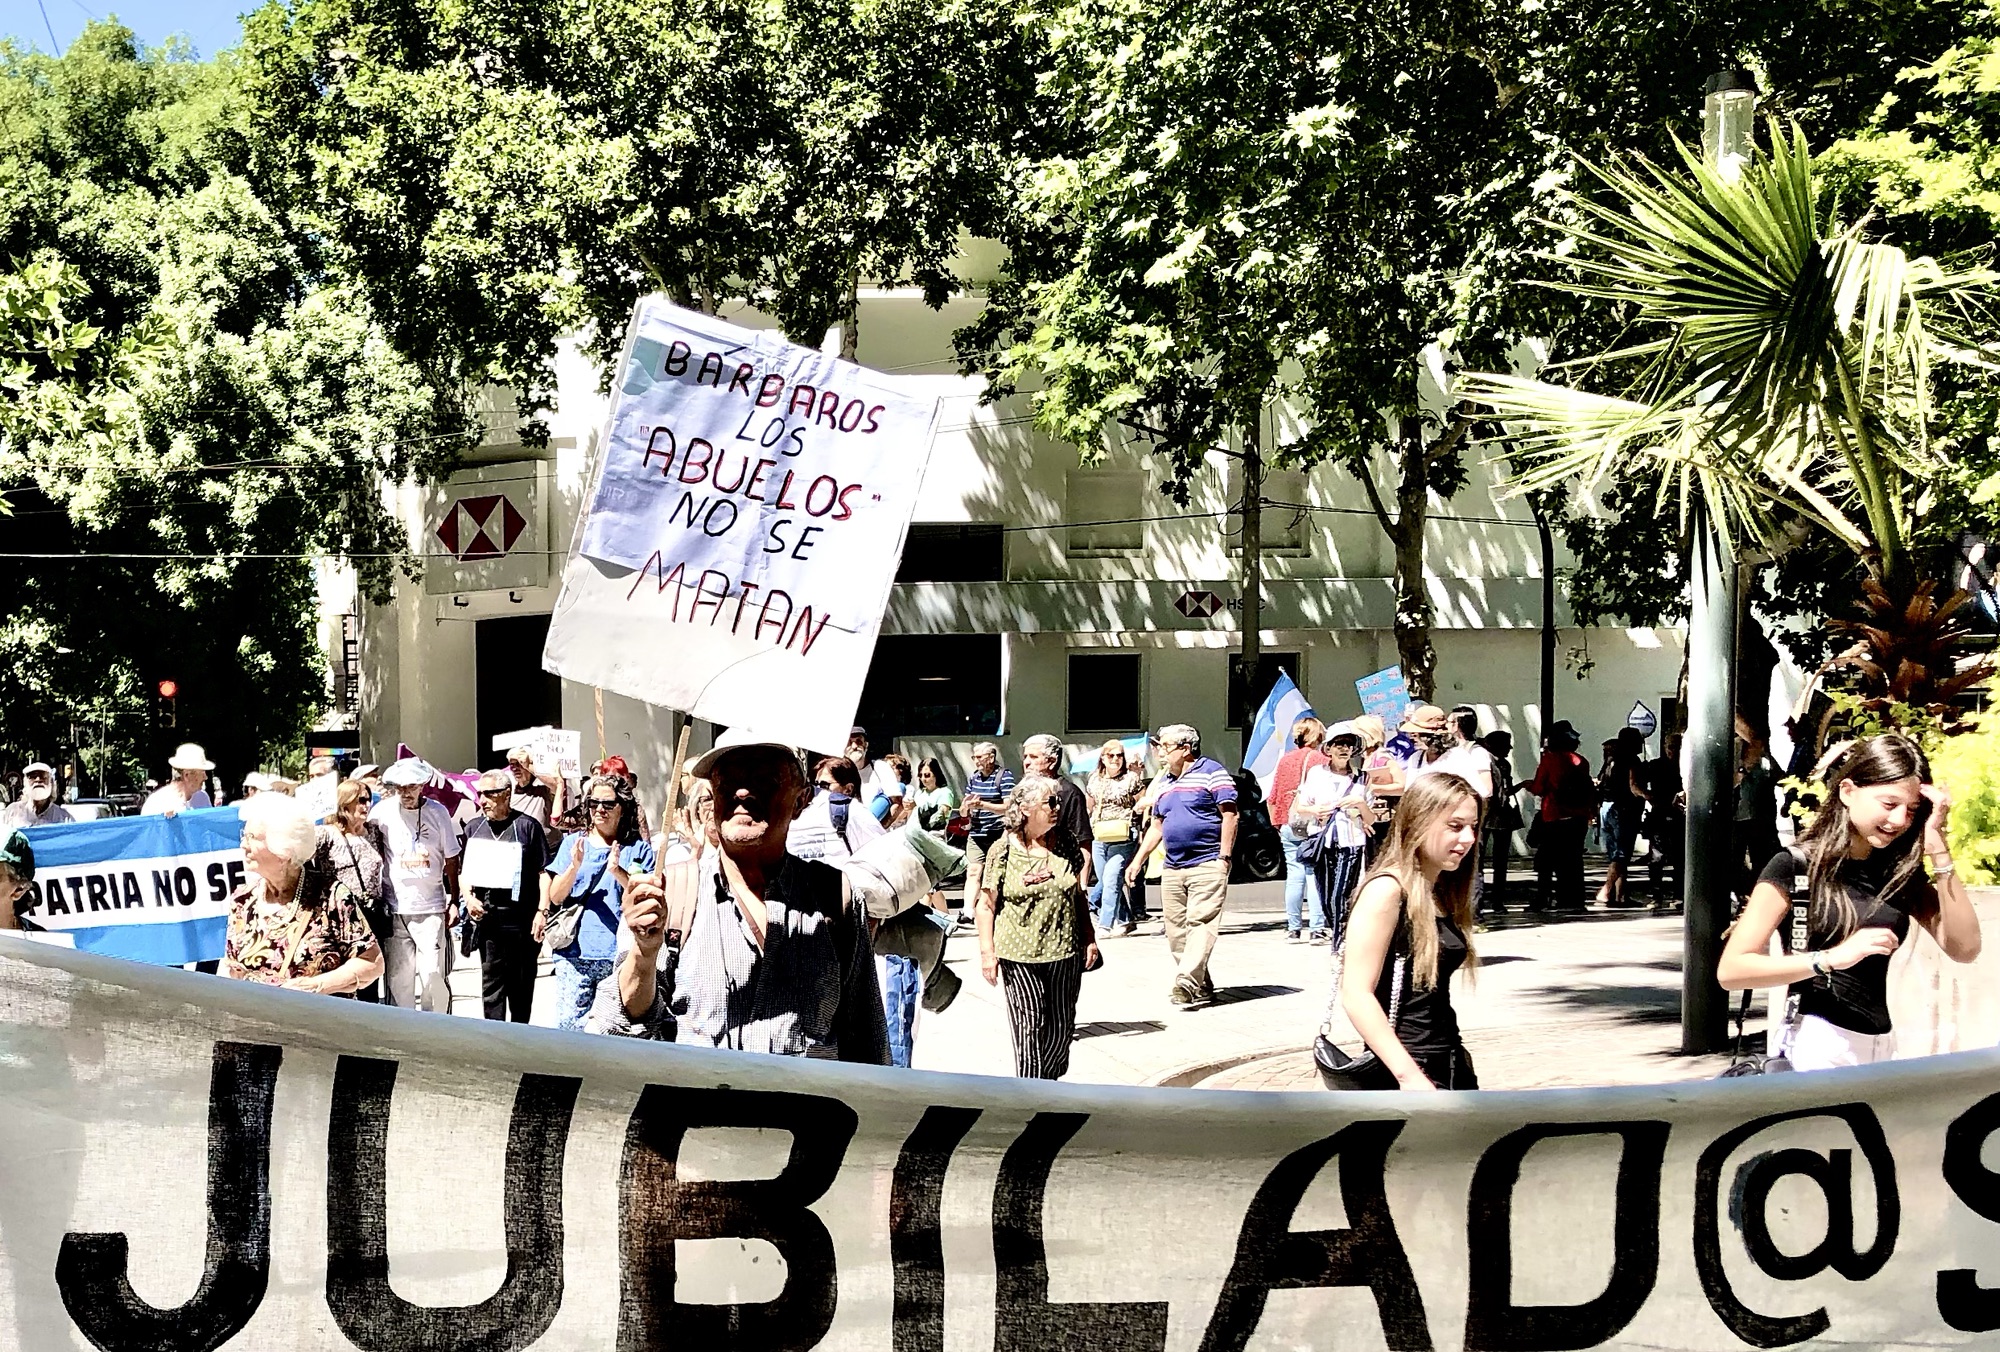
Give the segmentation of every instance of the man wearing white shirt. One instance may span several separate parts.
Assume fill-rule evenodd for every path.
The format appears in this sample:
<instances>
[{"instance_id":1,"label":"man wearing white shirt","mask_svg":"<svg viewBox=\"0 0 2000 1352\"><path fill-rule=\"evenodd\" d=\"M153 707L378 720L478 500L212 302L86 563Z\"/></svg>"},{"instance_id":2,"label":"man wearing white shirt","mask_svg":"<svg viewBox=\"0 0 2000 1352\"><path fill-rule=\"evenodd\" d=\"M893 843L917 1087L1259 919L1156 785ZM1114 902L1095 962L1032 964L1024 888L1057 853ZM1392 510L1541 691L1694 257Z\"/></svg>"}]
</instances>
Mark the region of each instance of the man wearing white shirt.
<instances>
[{"instance_id":1,"label":"man wearing white shirt","mask_svg":"<svg viewBox=\"0 0 2000 1352\"><path fill-rule=\"evenodd\" d=\"M846 758L855 764L861 783L858 800L865 810L878 794L889 798L893 803L904 795L904 788L900 777L885 760L871 759L869 738L865 728L856 726L851 729L845 752Z\"/></svg>"},{"instance_id":2,"label":"man wearing white shirt","mask_svg":"<svg viewBox=\"0 0 2000 1352\"><path fill-rule=\"evenodd\" d=\"M183 810L206 809L213 805L205 787L207 776L215 768L199 744L188 743L180 745L168 762L174 776L148 797L141 810L141 815L172 816Z\"/></svg>"},{"instance_id":3,"label":"man wearing white shirt","mask_svg":"<svg viewBox=\"0 0 2000 1352\"><path fill-rule=\"evenodd\" d=\"M0 830L33 826L44 826L68 823L76 819L55 797L53 768L46 763L38 761L27 765L22 772L22 798L0 813Z\"/></svg>"},{"instance_id":4,"label":"man wearing white shirt","mask_svg":"<svg viewBox=\"0 0 2000 1352\"><path fill-rule=\"evenodd\" d=\"M449 899L458 893L459 834L446 808L423 795L432 774L429 765L417 758L407 758L390 765L381 780L391 790L369 814L384 832L390 889L391 930L384 949L387 1002L398 1007L449 1013L450 924Z\"/></svg>"}]
</instances>

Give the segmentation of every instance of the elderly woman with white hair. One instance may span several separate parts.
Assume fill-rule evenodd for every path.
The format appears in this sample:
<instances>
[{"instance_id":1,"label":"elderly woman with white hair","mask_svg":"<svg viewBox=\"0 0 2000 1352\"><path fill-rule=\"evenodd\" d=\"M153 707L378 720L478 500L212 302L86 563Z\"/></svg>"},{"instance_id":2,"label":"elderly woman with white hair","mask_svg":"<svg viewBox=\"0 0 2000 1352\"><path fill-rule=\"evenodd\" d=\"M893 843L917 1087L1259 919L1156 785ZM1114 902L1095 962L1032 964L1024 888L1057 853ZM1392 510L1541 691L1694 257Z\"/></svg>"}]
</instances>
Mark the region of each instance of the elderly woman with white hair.
<instances>
[{"instance_id":1,"label":"elderly woman with white hair","mask_svg":"<svg viewBox=\"0 0 2000 1352\"><path fill-rule=\"evenodd\" d=\"M306 807L291 796L262 792L241 806L242 845L251 874L248 883L233 897L222 975L327 995L350 996L382 975L382 953L355 892L331 873L308 867L318 848L318 830Z\"/></svg>"}]
</instances>

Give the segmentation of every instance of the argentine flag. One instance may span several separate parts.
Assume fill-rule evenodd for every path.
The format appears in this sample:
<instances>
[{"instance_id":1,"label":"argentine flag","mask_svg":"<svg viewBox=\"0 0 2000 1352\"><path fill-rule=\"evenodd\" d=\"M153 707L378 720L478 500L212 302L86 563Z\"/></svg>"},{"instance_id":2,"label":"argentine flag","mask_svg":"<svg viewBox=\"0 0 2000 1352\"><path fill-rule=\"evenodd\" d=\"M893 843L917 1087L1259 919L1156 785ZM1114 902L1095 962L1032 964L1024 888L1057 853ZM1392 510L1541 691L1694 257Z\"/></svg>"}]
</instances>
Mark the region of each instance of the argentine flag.
<instances>
[{"instance_id":1,"label":"argentine flag","mask_svg":"<svg viewBox=\"0 0 2000 1352\"><path fill-rule=\"evenodd\" d=\"M36 877L16 907L59 942L84 950L137 961L174 965L223 957L233 894L247 879L238 809L229 807L29 828L25 832L36 854Z\"/></svg>"},{"instance_id":2,"label":"argentine flag","mask_svg":"<svg viewBox=\"0 0 2000 1352\"><path fill-rule=\"evenodd\" d=\"M1290 730L1297 720L1314 712L1302 692L1287 673L1280 671L1276 682L1256 714L1242 767L1255 776L1267 798L1277 764L1284 752L1291 749Z\"/></svg>"}]
</instances>

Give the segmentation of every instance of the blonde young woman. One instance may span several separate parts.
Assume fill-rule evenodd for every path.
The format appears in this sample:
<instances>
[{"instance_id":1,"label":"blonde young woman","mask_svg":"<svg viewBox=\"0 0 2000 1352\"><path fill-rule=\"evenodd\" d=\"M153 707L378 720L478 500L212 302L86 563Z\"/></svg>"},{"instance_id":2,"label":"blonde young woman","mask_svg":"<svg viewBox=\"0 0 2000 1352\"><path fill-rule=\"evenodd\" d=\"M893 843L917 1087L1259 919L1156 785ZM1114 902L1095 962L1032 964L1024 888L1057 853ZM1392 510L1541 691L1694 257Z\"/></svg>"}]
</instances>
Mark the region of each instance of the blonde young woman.
<instances>
[{"instance_id":1,"label":"blonde young woman","mask_svg":"<svg viewBox=\"0 0 2000 1352\"><path fill-rule=\"evenodd\" d=\"M1345 934L1341 1005L1351 1024L1403 1091L1478 1088L1475 1070L1462 1044L1449 990L1451 978L1461 967L1475 966L1473 896L1481 818L1480 801L1471 784L1452 773L1436 773L1413 780L1403 795L1378 856L1356 895Z\"/></svg>"},{"instance_id":2,"label":"blonde young woman","mask_svg":"<svg viewBox=\"0 0 2000 1352\"><path fill-rule=\"evenodd\" d=\"M1085 784L1085 789L1093 835L1092 846L1094 882L1089 899L1100 936L1129 935L1137 929L1126 899L1124 872L1137 842L1133 824L1140 785L1138 773L1128 765L1126 749L1121 742L1113 738L1102 745L1096 768Z\"/></svg>"}]
</instances>

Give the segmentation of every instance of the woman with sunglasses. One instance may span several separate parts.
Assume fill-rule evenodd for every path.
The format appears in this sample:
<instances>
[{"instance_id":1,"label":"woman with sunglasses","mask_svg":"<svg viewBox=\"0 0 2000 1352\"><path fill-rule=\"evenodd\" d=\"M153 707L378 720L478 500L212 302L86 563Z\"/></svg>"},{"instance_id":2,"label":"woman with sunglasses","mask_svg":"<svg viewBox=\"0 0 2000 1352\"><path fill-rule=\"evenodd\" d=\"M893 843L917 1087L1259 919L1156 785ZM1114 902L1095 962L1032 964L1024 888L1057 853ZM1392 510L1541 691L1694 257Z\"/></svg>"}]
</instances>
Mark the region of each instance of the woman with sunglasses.
<instances>
[{"instance_id":1,"label":"woman with sunglasses","mask_svg":"<svg viewBox=\"0 0 2000 1352\"><path fill-rule=\"evenodd\" d=\"M581 1031L599 984L613 974L624 889L631 875L652 873L656 862L652 846L641 833L631 782L620 775L599 775L588 781L583 802L589 824L562 845L546 868L551 880L530 931L537 944L543 939L549 916L574 904L583 911L573 941L552 953L558 990L559 1028Z\"/></svg>"}]
</instances>

